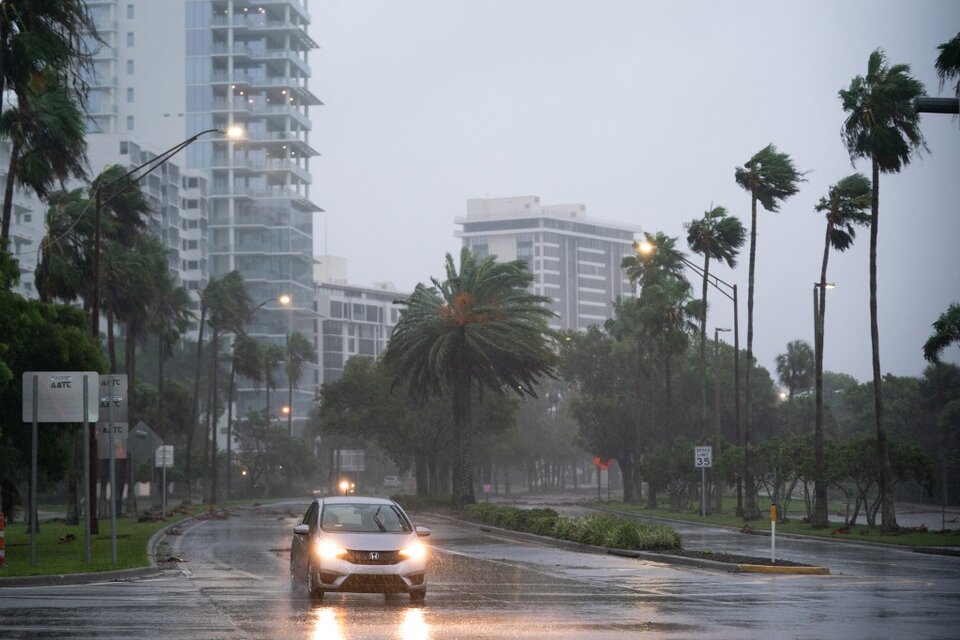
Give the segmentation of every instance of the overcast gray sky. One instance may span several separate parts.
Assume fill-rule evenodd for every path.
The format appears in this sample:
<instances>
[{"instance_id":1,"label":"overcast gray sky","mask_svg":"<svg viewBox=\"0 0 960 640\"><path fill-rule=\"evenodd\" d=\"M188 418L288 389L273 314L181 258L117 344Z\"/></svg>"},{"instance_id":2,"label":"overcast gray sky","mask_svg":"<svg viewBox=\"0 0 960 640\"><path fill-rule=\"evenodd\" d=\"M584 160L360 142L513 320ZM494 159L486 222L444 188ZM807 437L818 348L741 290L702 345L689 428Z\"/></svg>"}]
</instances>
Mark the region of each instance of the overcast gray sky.
<instances>
[{"instance_id":1,"label":"overcast gray sky","mask_svg":"<svg viewBox=\"0 0 960 640\"><path fill-rule=\"evenodd\" d=\"M844 115L836 92L864 73L871 50L882 46L892 63L907 63L930 95L941 95L934 67L938 46L960 31L960 1L684 2L609 0L310 0L311 32L321 48L312 55L312 89L327 105L314 110L314 145L323 155L313 161L314 199L324 209L315 228L315 251L349 258L351 283L365 285L387 279L403 291L442 273L444 254L459 251L453 218L465 214L466 198L538 195L544 204L583 203L592 217L636 224L685 239L683 223L699 216L712 204L723 205L749 228L750 197L734 183L734 170L769 142L791 155L808 180L776 213L759 212L754 350L760 364L773 371L774 359L791 339L812 340L812 284L819 277L825 219L812 209L831 184L857 170L869 175L869 162L852 164L839 136ZM879 289L881 360L884 373L920 376L925 365L920 351L937 316L960 297L960 126L950 115L922 115L922 129L930 149L899 174L880 176ZM831 256L828 276L838 287L828 293L825 368L868 380L871 375L868 297L868 229L862 229L852 250ZM741 288L741 341L746 342L747 246L735 271L720 267L716 274ZM714 293L709 326L732 326L732 305ZM956 346L945 359L960 361Z\"/></svg>"}]
</instances>

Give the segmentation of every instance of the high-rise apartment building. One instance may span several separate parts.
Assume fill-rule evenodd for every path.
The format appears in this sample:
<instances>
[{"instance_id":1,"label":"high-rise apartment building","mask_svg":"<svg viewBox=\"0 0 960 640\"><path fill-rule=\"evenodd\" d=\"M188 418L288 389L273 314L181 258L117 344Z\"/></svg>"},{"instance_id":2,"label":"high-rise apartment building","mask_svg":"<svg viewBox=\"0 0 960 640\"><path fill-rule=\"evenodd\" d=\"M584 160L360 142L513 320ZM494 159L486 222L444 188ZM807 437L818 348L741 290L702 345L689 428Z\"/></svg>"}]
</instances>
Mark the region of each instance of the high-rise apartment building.
<instances>
[{"instance_id":1,"label":"high-rise apartment building","mask_svg":"<svg viewBox=\"0 0 960 640\"><path fill-rule=\"evenodd\" d=\"M125 139L128 148L159 153L194 135L207 131L175 158L166 174L159 172L157 186L169 195L166 212L151 221L176 253L170 260L187 288L199 293L208 280L238 270L243 276L254 304L266 302L248 321L247 333L283 345L289 332L297 329L315 342L315 325L312 242L314 212L321 210L310 200L310 158L318 154L310 143L310 107L322 103L307 87L311 73L307 54L318 45L306 33L310 20L305 0L87 0L103 42L94 56L95 73L90 83L88 130L92 141L99 136ZM295 434L306 419L314 398L314 386L301 381L293 402ZM137 165L133 157L123 158L119 139L89 157L95 172L110 163ZM261 392L241 380L237 399L237 415L262 408ZM244 139L235 140L218 131L237 125L244 129ZM183 174L175 186L165 177L174 170ZM284 308L276 300L288 294L293 304ZM312 382L317 373L310 368L304 378ZM280 388L288 384L281 375Z\"/></svg>"},{"instance_id":2,"label":"high-rise apartment building","mask_svg":"<svg viewBox=\"0 0 960 640\"><path fill-rule=\"evenodd\" d=\"M531 291L552 298L550 308L559 316L550 322L554 329L584 330L591 324L602 324L613 315L613 300L632 294L632 287L621 266L622 258L632 254L635 235L641 230L637 226L588 218L583 204L541 205L539 197L520 197L467 200L467 216L455 218L455 223L463 227L455 235L462 238L464 245L482 256L495 255L500 261L525 260L534 278Z\"/></svg>"}]
</instances>

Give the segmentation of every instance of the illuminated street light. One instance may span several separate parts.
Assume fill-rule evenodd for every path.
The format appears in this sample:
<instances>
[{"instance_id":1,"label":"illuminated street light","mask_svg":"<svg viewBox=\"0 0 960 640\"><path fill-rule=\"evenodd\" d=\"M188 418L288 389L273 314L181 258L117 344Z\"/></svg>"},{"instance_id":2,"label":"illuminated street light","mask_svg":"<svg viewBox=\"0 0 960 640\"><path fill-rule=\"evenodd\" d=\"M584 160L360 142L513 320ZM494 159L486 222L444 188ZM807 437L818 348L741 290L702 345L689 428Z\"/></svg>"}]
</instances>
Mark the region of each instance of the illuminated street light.
<instances>
[{"instance_id":1,"label":"illuminated street light","mask_svg":"<svg viewBox=\"0 0 960 640\"><path fill-rule=\"evenodd\" d=\"M343 495L346 496L347 492L351 485L350 484L347 480L343 480L339 483L339 487Z\"/></svg>"},{"instance_id":2,"label":"illuminated street light","mask_svg":"<svg viewBox=\"0 0 960 640\"><path fill-rule=\"evenodd\" d=\"M279 410L280 415L286 417L291 416L292 412L292 408L288 405L282 405Z\"/></svg>"}]
</instances>

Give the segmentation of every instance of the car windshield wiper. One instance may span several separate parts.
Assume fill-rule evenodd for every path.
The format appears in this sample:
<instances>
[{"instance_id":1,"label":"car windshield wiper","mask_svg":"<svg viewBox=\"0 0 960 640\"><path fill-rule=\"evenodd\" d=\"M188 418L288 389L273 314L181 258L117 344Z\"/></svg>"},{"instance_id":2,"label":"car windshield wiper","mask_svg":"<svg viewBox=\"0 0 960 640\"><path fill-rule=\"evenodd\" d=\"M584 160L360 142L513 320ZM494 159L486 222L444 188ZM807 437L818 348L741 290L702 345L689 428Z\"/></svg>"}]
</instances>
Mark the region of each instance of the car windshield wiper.
<instances>
[{"instance_id":1,"label":"car windshield wiper","mask_svg":"<svg viewBox=\"0 0 960 640\"><path fill-rule=\"evenodd\" d=\"M378 508L373 517L374 520L381 532L386 532L386 528L383 524L379 518L379 514L382 507L378 507Z\"/></svg>"}]
</instances>

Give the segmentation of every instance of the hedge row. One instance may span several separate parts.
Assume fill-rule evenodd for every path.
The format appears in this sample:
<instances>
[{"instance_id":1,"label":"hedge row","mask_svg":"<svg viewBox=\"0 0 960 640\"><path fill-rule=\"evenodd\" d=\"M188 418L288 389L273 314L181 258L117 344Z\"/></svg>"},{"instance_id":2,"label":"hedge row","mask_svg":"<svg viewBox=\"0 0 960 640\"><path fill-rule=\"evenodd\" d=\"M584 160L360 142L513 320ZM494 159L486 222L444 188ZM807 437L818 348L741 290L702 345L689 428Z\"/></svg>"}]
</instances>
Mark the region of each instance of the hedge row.
<instances>
[{"instance_id":1,"label":"hedge row","mask_svg":"<svg viewBox=\"0 0 960 640\"><path fill-rule=\"evenodd\" d=\"M609 515L567 518L559 516L557 512L549 508L521 509L510 506L500 506L487 503L479 503L466 506L461 515L466 519L508 529L609 548L656 551L678 550L682 548L680 535L671 528L662 525L648 524Z\"/></svg>"}]
</instances>

